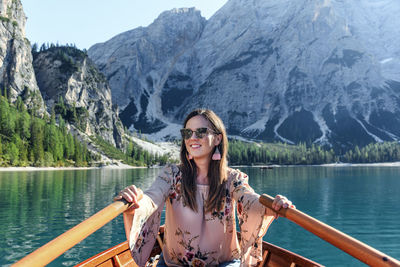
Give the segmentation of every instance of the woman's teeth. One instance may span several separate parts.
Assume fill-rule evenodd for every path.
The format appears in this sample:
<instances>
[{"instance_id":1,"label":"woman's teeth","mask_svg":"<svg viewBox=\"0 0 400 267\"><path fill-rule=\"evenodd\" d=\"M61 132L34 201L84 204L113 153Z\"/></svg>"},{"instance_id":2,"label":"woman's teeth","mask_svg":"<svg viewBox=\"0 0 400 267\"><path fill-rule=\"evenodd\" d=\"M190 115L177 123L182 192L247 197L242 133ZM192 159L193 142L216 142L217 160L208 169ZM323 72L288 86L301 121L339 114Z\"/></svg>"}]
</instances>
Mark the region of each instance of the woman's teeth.
<instances>
[{"instance_id":1,"label":"woman's teeth","mask_svg":"<svg viewBox=\"0 0 400 267\"><path fill-rule=\"evenodd\" d=\"M199 148L201 146L197 144L194 144L190 146L193 148Z\"/></svg>"}]
</instances>

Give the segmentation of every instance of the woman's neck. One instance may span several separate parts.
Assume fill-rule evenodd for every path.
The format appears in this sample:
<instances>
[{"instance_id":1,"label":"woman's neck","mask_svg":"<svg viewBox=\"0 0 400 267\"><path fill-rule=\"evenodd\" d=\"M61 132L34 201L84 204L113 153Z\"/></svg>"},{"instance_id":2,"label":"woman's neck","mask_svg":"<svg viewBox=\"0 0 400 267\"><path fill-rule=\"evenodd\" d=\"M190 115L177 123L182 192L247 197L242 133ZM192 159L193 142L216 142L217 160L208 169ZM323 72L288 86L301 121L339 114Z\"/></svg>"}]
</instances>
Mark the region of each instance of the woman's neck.
<instances>
[{"instance_id":1,"label":"woman's neck","mask_svg":"<svg viewBox=\"0 0 400 267\"><path fill-rule=\"evenodd\" d=\"M197 175L196 180L197 184L201 184L206 185L204 184L209 184L208 177L208 169L210 161L209 159L196 159L194 160L197 168Z\"/></svg>"}]
</instances>

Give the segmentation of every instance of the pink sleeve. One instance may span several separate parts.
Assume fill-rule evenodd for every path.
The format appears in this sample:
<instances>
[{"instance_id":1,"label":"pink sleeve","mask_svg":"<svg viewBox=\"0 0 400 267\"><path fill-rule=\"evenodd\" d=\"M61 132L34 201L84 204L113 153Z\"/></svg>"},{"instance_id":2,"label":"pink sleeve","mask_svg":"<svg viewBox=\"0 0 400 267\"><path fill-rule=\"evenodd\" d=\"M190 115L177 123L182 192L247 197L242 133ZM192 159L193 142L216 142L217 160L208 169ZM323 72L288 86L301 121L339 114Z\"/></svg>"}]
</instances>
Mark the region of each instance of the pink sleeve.
<instances>
[{"instance_id":1,"label":"pink sleeve","mask_svg":"<svg viewBox=\"0 0 400 267\"><path fill-rule=\"evenodd\" d=\"M248 175L236 170L231 173L231 191L237 203L237 212L239 220L239 226L241 234L241 240L240 244L241 252L241 262L247 266L256 266L258 261L262 260L262 239L271 223L274 219L274 212L269 209L264 207L259 201L259 195L255 193L248 183Z\"/></svg>"},{"instance_id":2,"label":"pink sleeve","mask_svg":"<svg viewBox=\"0 0 400 267\"><path fill-rule=\"evenodd\" d=\"M137 264L140 266L144 266L150 254L156 240L160 224L160 220L165 201L169 194L171 185L173 179L179 171L176 165L168 165L163 168L158 176L149 189L145 191L143 197L139 202L139 208L135 210L134 216L124 216L125 227L132 256Z\"/></svg>"}]
</instances>

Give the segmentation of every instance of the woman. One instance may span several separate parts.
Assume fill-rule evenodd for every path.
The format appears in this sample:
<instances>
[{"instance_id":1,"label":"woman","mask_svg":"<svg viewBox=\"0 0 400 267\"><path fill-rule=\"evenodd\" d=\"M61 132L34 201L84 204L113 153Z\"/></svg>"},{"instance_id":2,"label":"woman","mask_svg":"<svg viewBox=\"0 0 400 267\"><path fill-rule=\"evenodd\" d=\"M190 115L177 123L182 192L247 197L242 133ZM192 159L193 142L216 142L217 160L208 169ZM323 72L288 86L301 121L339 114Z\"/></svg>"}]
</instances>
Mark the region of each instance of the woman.
<instances>
[{"instance_id":1,"label":"woman","mask_svg":"<svg viewBox=\"0 0 400 267\"><path fill-rule=\"evenodd\" d=\"M123 198L129 202L133 202L133 207L124 213L124 224L132 255L140 267L144 265L154 244L158 231L162 209L166 202L166 212L163 255L158 266L204 266L208 265L231 266L254 266L261 259L262 237L277 214L259 203L258 196L247 183L247 175L239 171L227 167L227 158L228 142L225 128L220 118L211 110L199 109L191 112L184 121L184 127L181 131L182 137L180 158L182 163L178 166L170 164L164 168L150 188L144 193L142 199L138 201L141 191L133 185L122 190L117 199ZM275 210L282 208L295 207L286 198L278 195L275 199L273 206ZM235 215L235 206L237 206L241 236L241 243L237 239Z\"/></svg>"}]
</instances>

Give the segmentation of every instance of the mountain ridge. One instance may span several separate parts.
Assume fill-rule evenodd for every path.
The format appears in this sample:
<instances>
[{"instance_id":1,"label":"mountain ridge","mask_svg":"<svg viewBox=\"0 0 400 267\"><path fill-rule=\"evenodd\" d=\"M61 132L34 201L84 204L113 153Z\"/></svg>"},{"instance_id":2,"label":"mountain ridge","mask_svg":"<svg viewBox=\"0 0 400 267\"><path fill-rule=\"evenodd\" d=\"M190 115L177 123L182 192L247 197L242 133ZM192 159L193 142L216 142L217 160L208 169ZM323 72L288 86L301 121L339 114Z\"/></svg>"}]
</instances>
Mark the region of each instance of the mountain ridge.
<instances>
[{"instance_id":1,"label":"mountain ridge","mask_svg":"<svg viewBox=\"0 0 400 267\"><path fill-rule=\"evenodd\" d=\"M0 157L1 165L14 164L65 164L57 161L69 158L60 157L59 153L52 152L47 143L45 152L37 148L38 153L47 153L47 163L43 162L43 157L27 158L26 153L27 148L32 148L32 141L38 147L42 145L40 140L29 139L30 132L35 136L43 135L49 128L42 127L38 128L38 124L50 123L59 124L61 128L76 136L79 143L84 143L95 156L91 159L102 162L91 162L95 164L111 163L114 154L118 160L125 160L131 164L152 164L156 161L163 162L170 154L176 157L176 151L165 145L151 145L152 155L141 148L151 144L126 133L118 115L118 106L112 104L110 90L107 79L98 70L85 51L81 51L73 45L44 44L39 48L37 44L31 45L25 34L26 17L20 0L5 0L0 2L0 82L3 114L0 129ZM17 114L8 115L13 110L22 111ZM26 135L19 135L22 126ZM129 148L132 155L126 155ZM51 125L52 130L58 127ZM140 143L140 147L132 144ZM52 155L55 161L50 160ZM133 148L136 154L133 155Z\"/></svg>"},{"instance_id":2,"label":"mountain ridge","mask_svg":"<svg viewBox=\"0 0 400 267\"><path fill-rule=\"evenodd\" d=\"M340 1L263 1L259 0L253 1L230 0L207 21L203 21L201 31L197 31L196 38L190 39L191 46L185 47L179 54L164 50L163 62L154 62L146 73L146 66L137 71L134 63L119 50L120 56L93 58L96 63L108 64L108 68L99 68L106 76L110 74L109 68L125 73L126 79L137 82L125 87L123 92L136 98L132 101L123 101L121 117L125 117L124 124L133 129L146 129L149 134L162 131L180 122L187 112L196 107L209 107L218 113L225 122L229 133L269 141L280 140L290 143L313 142L338 148L399 139L400 131L395 125L400 122L398 81L392 79L399 69L386 72L382 65L390 63L396 65L396 56L400 50L393 46L386 46L384 53L378 53L376 48L362 48L369 45L363 41L375 33L359 30L366 26L360 18L360 12L366 17L376 5L369 1L370 7L367 11L358 9L355 3L344 3ZM380 37L384 40L397 40L395 32L400 28L388 27L388 22L383 22L373 29L385 28ZM115 51L115 44L110 44L112 39L99 46L92 47L87 51L90 57L95 54L104 56L104 51ZM388 4L392 6L389 19L400 6L396 1L378 1L385 12ZM117 94L126 83L120 75L120 82L110 83L113 94ZM147 58L157 52L140 51L136 49L124 51L134 51L137 59ZM152 24L136 30L150 32L158 27ZM164 77L155 83L153 79L149 83L148 77ZM179 34L184 37L188 28L180 28ZM163 35L165 43L171 43L168 35ZM174 13L170 12L170 18L180 21ZM342 17L350 11L353 17ZM138 40L134 38L126 40L133 43ZM177 30L172 26L168 32ZM161 15L155 21L164 19ZM378 19L378 14L370 19ZM190 21L193 17L184 17ZM393 54L392 60L387 59ZM172 135L166 131L165 135Z\"/></svg>"}]
</instances>

